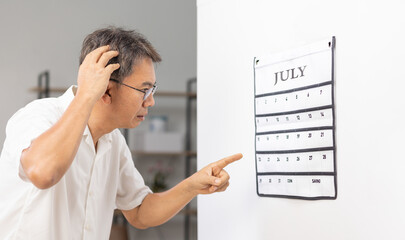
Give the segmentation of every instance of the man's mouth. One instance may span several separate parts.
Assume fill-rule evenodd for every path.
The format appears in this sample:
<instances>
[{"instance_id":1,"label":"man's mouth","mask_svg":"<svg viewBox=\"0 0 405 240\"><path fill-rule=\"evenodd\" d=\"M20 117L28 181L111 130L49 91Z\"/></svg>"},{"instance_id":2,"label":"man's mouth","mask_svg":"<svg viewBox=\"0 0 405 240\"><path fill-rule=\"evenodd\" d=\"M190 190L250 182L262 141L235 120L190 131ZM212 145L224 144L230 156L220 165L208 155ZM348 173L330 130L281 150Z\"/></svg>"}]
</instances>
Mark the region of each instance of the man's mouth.
<instances>
[{"instance_id":1,"label":"man's mouth","mask_svg":"<svg viewBox=\"0 0 405 240\"><path fill-rule=\"evenodd\" d=\"M142 121L145 120L146 114L144 115L137 115L137 118Z\"/></svg>"}]
</instances>

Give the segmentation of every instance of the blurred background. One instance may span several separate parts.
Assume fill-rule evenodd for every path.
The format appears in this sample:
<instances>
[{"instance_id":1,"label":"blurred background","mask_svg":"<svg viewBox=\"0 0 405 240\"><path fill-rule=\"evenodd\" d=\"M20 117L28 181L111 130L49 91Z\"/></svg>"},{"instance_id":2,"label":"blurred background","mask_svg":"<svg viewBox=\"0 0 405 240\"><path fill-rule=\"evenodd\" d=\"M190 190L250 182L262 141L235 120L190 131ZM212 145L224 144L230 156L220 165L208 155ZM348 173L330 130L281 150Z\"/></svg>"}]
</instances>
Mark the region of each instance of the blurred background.
<instances>
[{"instance_id":1,"label":"blurred background","mask_svg":"<svg viewBox=\"0 0 405 240\"><path fill-rule=\"evenodd\" d=\"M39 74L49 72L49 96L54 97L61 95L63 91L76 82L81 44L86 35L102 27L113 26L136 30L146 36L162 56L163 61L156 66L156 74L158 86L158 92L155 96L156 105L150 112L147 119L138 129L126 131L128 144L132 150L135 164L149 186L157 191L162 191L173 186L195 170L196 148L196 113L195 95L196 59L196 2L187 0L160 1L156 0L78 1L79 0L61 1L40 0L36 1L20 0L1 0L0 5L0 69L2 76L2 94L0 94L0 144L3 145L5 137L5 129L8 119L20 108L39 97L38 86ZM137 230L126 224L119 212L115 215L111 239L196 239L196 204L195 199L187 209L162 226L145 230ZM171 145L164 144L158 139L163 139Z\"/></svg>"}]
</instances>

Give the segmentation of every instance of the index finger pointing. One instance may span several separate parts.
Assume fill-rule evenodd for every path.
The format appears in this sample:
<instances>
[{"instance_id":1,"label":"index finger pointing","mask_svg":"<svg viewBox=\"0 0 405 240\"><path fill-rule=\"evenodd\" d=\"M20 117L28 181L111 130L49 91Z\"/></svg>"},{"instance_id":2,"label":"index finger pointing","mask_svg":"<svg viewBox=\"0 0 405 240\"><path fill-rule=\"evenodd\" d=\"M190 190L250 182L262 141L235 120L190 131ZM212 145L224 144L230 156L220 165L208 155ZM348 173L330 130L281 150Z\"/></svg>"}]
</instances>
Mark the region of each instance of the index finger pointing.
<instances>
[{"instance_id":1,"label":"index finger pointing","mask_svg":"<svg viewBox=\"0 0 405 240\"><path fill-rule=\"evenodd\" d=\"M216 162L217 167L219 167L221 169L225 168L229 164L241 159L244 156L240 153L236 154L235 154L224 158Z\"/></svg>"}]
</instances>

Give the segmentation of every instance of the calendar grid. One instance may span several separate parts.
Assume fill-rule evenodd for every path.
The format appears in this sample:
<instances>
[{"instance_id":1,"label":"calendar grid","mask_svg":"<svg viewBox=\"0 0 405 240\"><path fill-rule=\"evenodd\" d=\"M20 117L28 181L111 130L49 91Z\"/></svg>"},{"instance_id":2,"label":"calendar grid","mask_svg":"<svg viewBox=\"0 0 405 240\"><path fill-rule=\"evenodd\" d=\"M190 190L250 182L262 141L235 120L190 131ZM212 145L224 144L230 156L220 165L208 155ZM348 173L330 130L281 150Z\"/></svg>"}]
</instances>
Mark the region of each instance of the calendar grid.
<instances>
[{"instance_id":1,"label":"calendar grid","mask_svg":"<svg viewBox=\"0 0 405 240\"><path fill-rule=\"evenodd\" d=\"M287 60L280 59L283 55L272 56L268 58L254 58L254 68L255 130L256 180L257 194L262 197L275 197L310 200L331 199L336 199L337 195L336 151L335 132L334 56L335 38L323 41L313 45L306 50L301 49L296 53L307 52L310 48L314 52L291 59L291 51L287 55ZM320 79L332 79L324 82Z\"/></svg>"}]
</instances>

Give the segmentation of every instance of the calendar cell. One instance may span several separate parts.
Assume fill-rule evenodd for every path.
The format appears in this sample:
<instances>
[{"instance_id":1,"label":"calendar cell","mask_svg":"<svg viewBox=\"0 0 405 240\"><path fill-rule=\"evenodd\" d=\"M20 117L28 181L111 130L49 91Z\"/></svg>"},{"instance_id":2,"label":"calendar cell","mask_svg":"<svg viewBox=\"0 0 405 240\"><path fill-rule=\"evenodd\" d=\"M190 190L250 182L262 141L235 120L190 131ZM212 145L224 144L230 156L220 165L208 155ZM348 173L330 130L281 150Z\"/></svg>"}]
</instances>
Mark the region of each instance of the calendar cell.
<instances>
[{"instance_id":1,"label":"calendar cell","mask_svg":"<svg viewBox=\"0 0 405 240\"><path fill-rule=\"evenodd\" d=\"M318 129L303 131L283 132L270 132L267 134L261 134L256 136L256 152L281 151L289 151L307 149L316 149L332 147L333 145L333 128L319 130Z\"/></svg>"},{"instance_id":2,"label":"calendar cell","mask_svg":"<svg viewBox=\"0 0 405 240\"><path fill-rule=\"evenodd\" d=\"M333 126L333 120L332 107L327 107L329 108L319 110L315 110L308 112L305 111L288 114L282 115L273 115L258 117L256 117L256 123L257 133L267 132L272 131L277 131L285 129L291 129L312 128L320 126ZM308 114L311 114L311 119ZM287 122L287 116L289 120Z\"/></svg>"},{"instance_id":3,"label":"calendar cell","mask_svg":"<svg viewBox=\"0 0 405 240\"><path fill-rule=\"evenodd\" d=\"M332 106L332 99L331 86L330 82L325 82L329 84L323 86L311 88L303 90L299 90L292 92L283 93L275 95L256 97L256 115L265 114L270 112L275 113L281 114L287 112L291 112L304 109L310 109L323 106ZM285 99L291 99L291 101L280 101ZM318 94L321 90L324 94Z\"/></svg>"},{"instance_id":4,"label":"calendar cell","mask_svg":"<svg viewBox=\"0 0 405 240\"><path fill-rule=\"evenodd\" d=\"M257 162L257 172L260 173L288 172L334 172L334 155L332 150L326 150L328 151L304 152L287 153L279 154L256 154ZM266 159L266 161L262 161L261 159Z\"/></svg>"},{"instance_id":5,"label":"calendar cell","mask_svg":"<svg viewBox=\"0 0 405 240\"><path fill-rule=\"evenodd\" d=\"M288 176L284 175L258 175L258 195L270 195L291 197L292 196L304 196L310 198L322 197L323 195L332 196L335 194L334 189L334 176L328 175L313 175L309 176L303 175Z\"/></svg>"}]
</instances>

